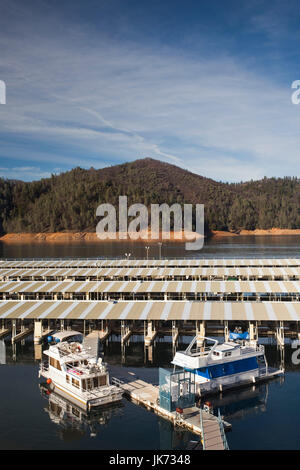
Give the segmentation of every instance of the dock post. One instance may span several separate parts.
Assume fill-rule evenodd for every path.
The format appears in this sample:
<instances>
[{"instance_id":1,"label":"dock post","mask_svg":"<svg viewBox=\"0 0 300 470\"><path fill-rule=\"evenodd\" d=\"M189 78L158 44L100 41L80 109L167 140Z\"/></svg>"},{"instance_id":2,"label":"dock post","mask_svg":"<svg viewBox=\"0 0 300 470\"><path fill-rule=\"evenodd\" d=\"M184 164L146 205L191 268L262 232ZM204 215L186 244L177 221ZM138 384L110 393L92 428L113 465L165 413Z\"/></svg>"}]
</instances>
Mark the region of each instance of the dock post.
<instances>
[{"instance_id":1,"label":"dock post","mask_svg":"<svg viewBox=\"0 0 300 470\"><path fill-rule=\"evenodd\" d=\"M224 335L225 341L226 343L229 339L229 324L228 320L224 320Z\"/></svg>"},{"instance_id":2,"label":"dock post","mask_svg":"<svg viewBox=\"0 0 300 470\"><path fill-rule=\"evenodd\" d=\"M18 320L14 319L12 321L12 336L11 340L12 344L14 343L14 339L17 334L17 321Z\"/></svg>"},{"instance_id":3,"label":"dock post","mask_svg":"<svg viewBox=\"0 0 300 470\"><path fill-rule=\"evenodd\" d=\"M283 321L279 321L279 324L276 325L276 332L275 334L277 342L277 345L283 348L284 346L284 323Z\"/></svg>"},{"instance_id":4,"label":"dock post","mask_svg":"<svg viewBox=\"0 0 300 470\"><path fill-rule=\"evenodd\" d=\"M21 332L22 334L25 330L25 327L23 319L21 319ZM25 339L22 339L21 341L21 345L24 346L25 342Z\"/></svg>"},{"instance_id":5,"label":"dock post","mask_svg":"<svg viewBox=\"0 0 300 470\"><path fill-rule=\"evenodd\" d=\"M132 329L131 331L129 324L125 322L127 321L121 320L121 343L124 344L127 342L132 333Z\"/></svg>"},{"instance_id":6,"label":"dock post","mask_svg":"<svg viewBox=\"0 0 300 470\"><path fill-rule=\"evenodd\" d=\"M203 337L205 337L205 321L202 321L196 320L196 329L197 343L197 347L202 347L204 342Z\"/></svg>"},{"instance_id":7,"label":"dock post","mask_svg":"<svg viewBox=\"0 0 300 470\"><path fill-rule=\"evenodd\" d=\"M36 361L40 361L42 358L42 344L35 344L34 347L34 358Z\"/></svg>"},{"instance_id":8,"label":"dock post","mask_svg":"<svg viewBox=\"0 0 300 470\"><path fill-rule=\"evenodd\" d=\"M34 323L34 344L38 344L41 342L42 334L42 320L35 320Z\"/></svg>"},{"instance_id":9,"label":"dock post","mask_svg":"<svg viewBox=\"0 0 300 470\"><path fill-rule=\"evenodd\" d=\"M150 346L153 342L157 334L157 331L155 326L155 322L154 320L150 320L148 321L147 322L147 334L144 338L145 344L145 346Z\"/></svg>"},{"instance_id":10,"label":"dock post","mask_svg":"<svg viewBox=\"0 0 300 470\"><path fill-rule=\"evenodd\" d=\"M176 325L176 320L173 320L172 323L172 341L173 347L177 345L179 334L179 330L177 326Z\"/></svg>"},{"instance_id":11,"label":"dock post","mask_svg":"<svg viewBox=\"0 0 300 470\"><path fill-rule=\"evenodd\" d=\"M257 322L249 321L249 333L250 341L258 341L258 329Z\"/></svg>"}]
</instances>

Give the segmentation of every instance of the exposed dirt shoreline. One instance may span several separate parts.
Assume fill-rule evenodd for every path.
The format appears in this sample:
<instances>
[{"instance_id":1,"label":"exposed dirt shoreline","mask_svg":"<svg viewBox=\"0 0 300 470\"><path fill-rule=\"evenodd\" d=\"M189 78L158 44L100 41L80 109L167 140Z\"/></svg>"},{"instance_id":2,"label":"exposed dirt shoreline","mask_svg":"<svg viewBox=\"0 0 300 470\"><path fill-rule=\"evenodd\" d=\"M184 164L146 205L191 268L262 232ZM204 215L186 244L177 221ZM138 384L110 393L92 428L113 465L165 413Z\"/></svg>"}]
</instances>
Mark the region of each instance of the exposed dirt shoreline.
<instances>
[{"instance_id":1,"label":"exposed dirt shoreline","mask_svg":"<svg viewBox=\"0 0 300 470\"><path fill-rule=\"evenodd\" d=\"M76 242L80 241L89 242L97 242L101 243L114 242L121 243L130 241L130 238L124 239L117 238L113 239L108 238L104 240L100 240L95 232L57 232L55 233L12 233L6 234L0 237L0 241L7 243L33 243L38 242L55 243ZM242 230L240 232L216 231L212 231L211 236L214 238L248 236L273 236L300 235L300 229L285 229L274 228L270 229ZM169 241L174 243L182 241L193 241L193 238L181 238L180 234L173 232ZM158 239L145 239L139 238L138 241L150 244L151 243L157 243L161 239L166 240L161 232Z\"/></svg>"}]
</instances>

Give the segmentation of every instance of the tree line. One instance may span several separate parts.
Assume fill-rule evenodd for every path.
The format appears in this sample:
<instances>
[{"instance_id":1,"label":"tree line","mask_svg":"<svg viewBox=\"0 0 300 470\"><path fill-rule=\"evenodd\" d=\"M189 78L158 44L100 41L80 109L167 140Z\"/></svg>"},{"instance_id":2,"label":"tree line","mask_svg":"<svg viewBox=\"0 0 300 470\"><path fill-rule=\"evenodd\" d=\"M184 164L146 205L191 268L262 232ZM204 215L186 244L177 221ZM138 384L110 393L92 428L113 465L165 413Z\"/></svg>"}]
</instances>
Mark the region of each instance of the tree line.
<instances>
[{"instance_id":1,"label":"tree line","mask_svg":"<svg viewBox=\"0 0 300 470\"><path fill-rule=\"evenodd\" d=\"M194 204L201 203L205 205L205 224L206 232L213 230L226 230L233 231L275 228L300 228L300 181L297 177L274 178L265 178L261 180L237 183L222 183L192 173L170 164L147 158L98 170L93 168L86 170L78 167L70 171L34 182L0 179L0 233L79 231L94 231L97 223L96 210L98 205L106 202L118 206L118 195L128 195L128 205L141 202L150 208L151 203L184 204Z\"/></svg>"}]
</instances>

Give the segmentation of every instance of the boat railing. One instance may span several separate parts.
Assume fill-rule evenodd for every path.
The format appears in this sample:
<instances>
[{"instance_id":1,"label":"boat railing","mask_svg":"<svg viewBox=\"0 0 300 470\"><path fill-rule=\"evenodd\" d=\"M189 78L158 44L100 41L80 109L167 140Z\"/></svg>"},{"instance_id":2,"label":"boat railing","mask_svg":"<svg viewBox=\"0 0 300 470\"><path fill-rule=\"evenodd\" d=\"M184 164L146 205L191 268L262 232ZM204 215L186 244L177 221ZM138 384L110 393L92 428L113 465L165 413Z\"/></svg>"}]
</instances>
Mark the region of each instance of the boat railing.
<instances>
[{"instance_id":1,"label":"boat railing","mask_svg":"<svg viewBox=\"0 0 300 470\"><path fill-rule=\"evenodd\" d=\"M39 372L48 372L49 370L49 363L47 362L41 362L39 366Z\"/></svg>"},{"instance_id":2,"label":"boat railing","mask_svg":"<svg viewBox=\"0 0 300 470\"><path fill-rule=\"evenodd\" d=\"M259 376L263 376L267 375L267 367L260 367L259 370Z\"/></svg>"},{"instance_id":3,"label":"boat railing","mask_svg":"<svg viewBox=\"0 0 300 470\"><path fill-rule=\"evenodd\" d=\"M205 449L205 438L204 434L203 419L202 411L201 407L199 411L200 417L200 425L202 440L202 447L204 451Z\"/></svg>"},{"instance_id":4,"label":"boat railing","mask_svg":"<svg viewBox=\"0 0 300 470\"><path fill-rule=\"evenodd\" d=\"M104 364L100 365L96 364L90 365L90 368L88 365L76 366L75 366L71 363L66 363L66 369L68 374L70 374L75 377L81 377L81 378L86 375L87 377L93 374L105 373L106 372L106 368Z\"/></svg>"},{"instance_id":5,"label":"boat railing","mask_svg":"<svg viewBox=\"0 0 300 470\"><path fill-rule=\"evenodd\" d=\"M195 336L185 351L186 355L201 355L203 352L203 355L207 355L212 351L214 350L218 343L218 341L211 338L199 336ZM201 347L197 346L197 341L200 341L199 340L204 342L206 340L213 343L214 344L210 347L206 346ZM194 351L194 346L196 350L196 352L192 352ZM196 347L195 345L196 342Z\"/></svg>"},{"instance_id":6,"label":"boat railing","mask_svg":"<svg viewBox=\"0 0 300 470\"><path fill-rule=\"evenodd\" d=\"M187 354L190 356L206 356L210 355L212 349L210 348L195 348L194 350L190 350Z\"/></svg>"},{"instance_id":7,"label":"boat railing","mask_svg":"<svg viewBox=\"0 0 300 470\"><path fill-rule=\"evenodd\" d=\"M95 399L100 398L109 394L111 394L111 390L109 385L103 385L105 386L96 387L92 389L84 390L82 388L82 393L85 398L91 399Z\"/></svg>"},{"instance_id":8,"label":"boat railing","mask_svg":"<svg viewBox=\"0 0 300 470\"><path fill-rule=\"evenodd\" d=\"M111 383L119 387L123 385L125 382L115 377L112 377L111 379Z\"/></svg>"},{"instance_id":9,"label":"boat railing","mask_svg":"<svg viewBox=\"0 0 300 470\"><path fill-rule=\"evenodd\" d=\"M242 348L241 349L241 354L248 354L254 351L264 353L264 346L262 345L258 345L254 346L250 346Z\"/></svg>"}]
</instances>

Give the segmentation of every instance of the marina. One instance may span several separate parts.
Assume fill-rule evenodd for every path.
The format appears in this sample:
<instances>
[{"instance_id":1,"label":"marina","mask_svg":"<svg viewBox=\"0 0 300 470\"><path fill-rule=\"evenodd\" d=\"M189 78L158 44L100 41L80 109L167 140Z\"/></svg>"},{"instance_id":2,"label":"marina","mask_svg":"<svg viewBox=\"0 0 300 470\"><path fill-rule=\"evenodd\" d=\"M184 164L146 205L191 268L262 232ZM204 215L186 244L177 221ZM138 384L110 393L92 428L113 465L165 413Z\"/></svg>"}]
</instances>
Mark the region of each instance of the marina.
<instances>
[{"instance_id":1,"label":"marina","mask_svg":"<svg viewBox=\"0 0 300 470\"><path fill-rule=\"evenodd\" d=\"M11 276L0 281L0 334L6 343L12 342L13 356L17 362L18 350L34 339L35 347L44 349L45 340L55 332L76 330L87 341L99 338L105 352L112 344L119 344L120 362L127 370L110 370L110 382L122 392L124 399L146 412L171 425L174 433L191 433L186 448L196 439L200 439L198 448L209 449L230 449L230 437L235 428L229 417L222 417L222 397L232 394L231 387L223 386L219 404L213 410L205 405L205 400L214 401L213 395L203 393L200 408L195 397L194 403L171 411L160 405L160 386L157 378L140 377L140 373L132 366L126 367L128 350L141 344L147 364L155 365L159 346L166 336L170 340L172 355L163 366L172 367L172 360L177 351L182 351L181 338L187 338L216 335L228 340L231 332L237 326L248 332L252 342L264 338L274 341L279 351L287 340L297 339L299 318L297 272L299 268L297 258L287 258L278 265L278 260L268 262L259 260L259 266L241 259L234 268L231 261L214 259L196 264L191 265L182 260L165 260L162 269L177 270L196 270L199 277L206 275L208 269L247 269L273 269L278 269L282 270L293 269L293 279L259 280L157 280L155 271L146 279L134 279L137 273L133 264L140 260L104 260L110 266L96 267L96 276L94 280L85 279L53 280L17 278L15 270L24 268L32 273L41 268L45 269L43 260L35 260L31 267L25 266L18 259L6 266ZM51 269L94 269L89 260L71 260L63 260L63 267L57 265L58 260L51 260ZM126 269L129 275L127 279L100 279L101 269ZM284 365L280 356L278 365L268 364L270 376L275 382L281 378L276 371L283 371ZM242 384L240 390L264 386L264 381L258 377ZM71 398L52 389L49 396L69 402ZM35 349L34 356L40 361L43 354ZM148 269L148 260L137 269ZM68 422L68 413L65 407L64 416ZM80 414L85 424L88 419ZM72 398L70 407L76 405Z\"/></svg>"},{"instance_id":2,"label":"marina","mask_svg":"<svg viewBox=\"0 0 300 470\"><path fill-rule=\"evenodd\" d=\"M296 280L251 281L231 280L223 281L207 280L163 281L157 280L157 272L148 273L147 281L140 279L130 280L155 263L141 260L133 261L107 260L98 265L99 261L79 260L60 261L56 260L24 261L4 261L0 268L3 280L0 284L0 317L2 338L10 334L12 343L23 342L26 337L33 334L35 344L41 343L46 337L54 342L44 353L49 356L49 362L41 362L39 376L46 378L50 393L55 392L89 411L92 407L121 400L122 395L169 421L175 426L182 427L201 437L202 447L206 449L223 450L228 448L225 432L231 425L223 422L220 414L211 413L209 407L196 406L196 398L242 386L254 384L273 378L285 372L281 365L279 369L269 368L265 359L255 366L247 362L265 357L263 346L256 346L260 331L264 328L273 329L277 344L284 344L285 329L292 333L298 338L298 323L300 316L299 287ZM175 353L172 363L182 367L182 371L193 372L183 389L181 374L169 376L169 383L179 384L177 403L184 399L184 406L167 404L162 387L169 387L167 383L156 385L135 377L132 371L126 378L113 376L110 385L107 371L95 348L87 355L87 346L99 341L106 342L117 328L120 335L121 346L126 345L134 334L143 333L145 348L149 349L159 335L171 332L173 346ZM271 269L274 280L277 274L274 270L279 269L281 275L286 276L284 269L292 270L294 280L300 272L300 262L296 259L272 260L200 260L164 260L162 270L171 269L176 277L175 269L193 270L186 275L208 276L207 270L212 269L215 276L217 269L234 269L239 276L241 269L255 269ZM226 372L224 377L214 378L202 362L213 355L238 355L239 348L248 355L237 362L248 364L245 370ZM33 280L37 269L75 269L71 276L77 276L82 266L90 271L97 265L97 280ZM248 330L249 341L244 347L229 341L230 328L237 323ZM101 269L117 269L118 277L125 264L130 273L127 280L100 280ZM194 340L185 352L176 352L180 335L184 333L195 333ZM205 332L215 328L223 330L225 341L224 346L217 346L217 341L204 338ZM66 337L73 339L76 333L83 336L83 344L76 342L67 342ZM193 390L187 403L182 394L186 387ZM206 340L216 343L209 350L203 346ZM197 366L186 360L189 356L197 359ZM90 366L93 370L93 378L86 375ZM28 272L32 275L30 280L21 280ZM224 360L227 368L236 363ZM197 345L196 354L191 352L194 344ZM171 386L169 400L173 392ZM141 267L135 272L138 263ZM103 394L101 388L108 390Z\"/></svg>"}]
</instances>

